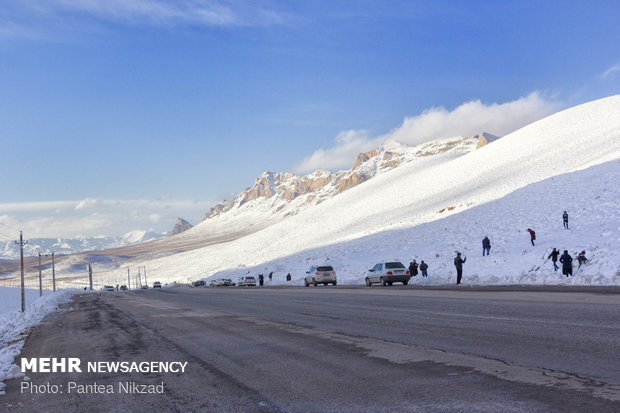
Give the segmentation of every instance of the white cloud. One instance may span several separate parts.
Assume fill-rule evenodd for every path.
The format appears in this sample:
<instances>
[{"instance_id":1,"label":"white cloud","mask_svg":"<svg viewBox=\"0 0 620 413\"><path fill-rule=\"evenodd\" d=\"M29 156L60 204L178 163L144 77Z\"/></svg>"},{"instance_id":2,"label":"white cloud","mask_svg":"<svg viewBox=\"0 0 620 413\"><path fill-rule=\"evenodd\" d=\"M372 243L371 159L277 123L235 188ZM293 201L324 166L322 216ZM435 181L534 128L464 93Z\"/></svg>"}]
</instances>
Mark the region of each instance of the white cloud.
<instances>
[{"instance_id":1,"label":"white cloud","mask_svg":"<svg viewBox=\"0 0 620 413\"><path fill-rule=\"evenodd\" d=\"M78 211L80 210L92 208L96 206L101 204L101 199L95 198L86 198L78 203L75 207L75 210Z\"/></svg>"},{"instance_id":2,"label":"white cloud","mask_svg":"<svg viewBox=\"0 0 620 413\"><path fill-rule=\"evenodd\" d=\"M617 63L609 68L600 75L601 80L605 80L609 77L616 72L620 71L620 62Z\"/></svg>"},{"instance_id":3,"label":"white cloud","mask_svg":"<svg viewBox=\"0 0 620 413\"><path fill-rule=\"evenodd\" d=\"M334 146L327 149L320 149L302 161L295 170L299 173L305 173L320 168L335 170L350 167L355 157L360 153L378 146L388 140L393 140L413 146L435 139L459 136L469 136L483 132L487 132L500 136L507 134L557 111L561 107L558 102L544 98L539 92L533 92L526 96L510 102L499 104L495 103L487 105L478 100L467 102L450 111L442 107L433 107L416 116L405 118L401 126L382 136L371 138L363 131L350 131L342 132L336 137Z\"/></svg>"}]
</instances>

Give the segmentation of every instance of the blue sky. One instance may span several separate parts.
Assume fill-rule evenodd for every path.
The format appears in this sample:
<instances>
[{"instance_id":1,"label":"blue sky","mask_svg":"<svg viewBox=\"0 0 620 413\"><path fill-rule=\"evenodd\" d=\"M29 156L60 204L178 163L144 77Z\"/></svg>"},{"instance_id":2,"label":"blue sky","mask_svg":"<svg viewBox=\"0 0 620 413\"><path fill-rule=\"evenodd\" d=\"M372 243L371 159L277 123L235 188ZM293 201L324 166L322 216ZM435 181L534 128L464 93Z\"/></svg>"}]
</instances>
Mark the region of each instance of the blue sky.
<instances>
[{"instance_id":1,"label":"blue sky","mask_svg":"<svg viewBox=\"0 0 620 413\"><path fill-rule=\"evenodd\" d=\"M81 0L15 1L0 0L0 171L4 179L0 196L0 222L40 235L114 235L134 229L170 230L177 215L197 223L214 202L239 192L265 170L307 172L317 167L340 169L349 168L356 153L394 137L411 144L446 135L483 131L502 135L557 110L620 92L619 3L615 1L573 2L499 1L245 1ZM431 113L443 127L428 127ZM479 119L491 117L495 120L480 124Z\"/></svg>"}]
</instances>

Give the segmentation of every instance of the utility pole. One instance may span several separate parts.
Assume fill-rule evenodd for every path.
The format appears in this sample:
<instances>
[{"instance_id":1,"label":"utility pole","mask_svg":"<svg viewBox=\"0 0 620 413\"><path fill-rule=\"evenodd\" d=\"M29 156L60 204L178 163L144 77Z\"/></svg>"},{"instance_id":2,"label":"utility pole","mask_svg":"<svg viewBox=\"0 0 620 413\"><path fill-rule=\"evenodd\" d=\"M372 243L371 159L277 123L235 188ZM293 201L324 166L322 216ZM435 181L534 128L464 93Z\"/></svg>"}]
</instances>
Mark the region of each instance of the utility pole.
<instances>
[{"instance_id":1,"label":"utility pole","mask_svg":"<svg viewBox=\"0 0 620 413\"><path fill-rule=\"evenodd\" d=\"M140 270L141 272L141 267L138 267L138 278L140 286L142 286L141 279L141 275Z\"/></svg>"},{"instance_id":2,"label":"utility pole","mask_svg":"<svg viewBox=\"0 0 620 413\"><path fill-rule=\"evenodd\" d=\"M54 250L51 255L52 257L52 266L53 284L53 290L55 293L56 289L55 274L55 267L54 254Z\"/></svg>"},{"instance_id":3,"label":"utility pole","mask_svg":"<svg viewBox=\"0 0 620 413\"><path fill-rule=\"evenodd\" d=\"M92 271L92 267L90 263L88 264L89 276L89 283L90 289L92 292L93 288Z\"/></svg>"},{"instance_id":4,"label":"utility pole","mask_svg":"<svg viewBox=\"0 0 620 413\"><path fill-rule=\"evenodd\" d=\"M130 276L130 270L128 266L127 270L128 282L128 287L129 291L131 289Z\"/></svg>"},{"instance_id":5,"label":"utility pole","mask_svg":"<svg viewBox=\"0 0 620 413\"><path fill-rule=\"evenodd\" d=\"M28 241L23 242L23 238L22 231L20 231L20 239L19 241L15 241L16 244L20 245L20 254L21 276L21 311L25 313L25 290L24 269L23 249L23 245L24 245L28 243Z\"/></svg>"},{"instance_id":6,"label":"utility pole","mask_svg":"<svg viewBox=\"0 0 620 413\"><path fill-rule=\"evenodd\" d=\"M144 274L145 280L145 284L148 285L146 272L146 268L144 265L143 269L144 267Z\"/></svg>"},{"instance_id":7,"label":"utility pole","mask_svg":"<svg viewBox=\"0 0 620 413\"><path fill-rule=\"evenodd\" d=\"M42 280L41 263L41 254L40 252L38 253L39 259L39 282L40 296L42 296Z\"/></svg>"}]
</instances>

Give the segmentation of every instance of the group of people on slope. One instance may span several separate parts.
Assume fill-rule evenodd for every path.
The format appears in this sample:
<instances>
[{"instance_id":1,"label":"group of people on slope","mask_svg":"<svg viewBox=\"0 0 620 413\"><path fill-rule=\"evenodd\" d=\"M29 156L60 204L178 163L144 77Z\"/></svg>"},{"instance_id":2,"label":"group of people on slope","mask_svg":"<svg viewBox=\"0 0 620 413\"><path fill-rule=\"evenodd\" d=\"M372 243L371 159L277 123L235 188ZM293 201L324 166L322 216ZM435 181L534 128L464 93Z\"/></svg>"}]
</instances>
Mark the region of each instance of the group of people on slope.
<instances>
[{"instance_id":1,"label":"group of people on slope","mask_svg":"<svg viewBox=\"0 0 620 413\"><path fill-rule=\"evenodd\" d=\"M568 252L568 250L564 250L564 253L559 257L559 251L554 247L553 250L547 258L547 259L551 259L554 267L554 271L557 271L559 267L558 268L557 261L559 261L562 265L562 273L567 277L573 275L572 270L572 263L573 259ZM586 254L585 250L584 250L575 257L578 262L578 270L581 266L581 265L588 261L585 255Z\"/></svg>"},{"instance_id":2,"label":"group of people on slope","mask_svg":"<svg viewBox=\"0 0 620 413\"><path fill-rule=\"evenodd\" d=\"M552 260L556 272L558 268L557 263L558 259L561 264L562 262L563 275L572 276L572 258L566 249L560 257L558 249L554 248L548 258ZM454 259L454 263L457 273L457 284L461 284L463 265L466 261L466 257L461 257L461 253L459 251ZM489 237L485 235L482 241L483 257L490 254L491 245ZM585 255L585 250L578 254L576 258L579 264L578 269L588 260ZM535 246L536 235L535 231L528 227L527 231L530 235L530 239L532 246ZM568 229L568 215L567 211L564 211L562 216L564 229Z\"/></svg>"}]
</instances>

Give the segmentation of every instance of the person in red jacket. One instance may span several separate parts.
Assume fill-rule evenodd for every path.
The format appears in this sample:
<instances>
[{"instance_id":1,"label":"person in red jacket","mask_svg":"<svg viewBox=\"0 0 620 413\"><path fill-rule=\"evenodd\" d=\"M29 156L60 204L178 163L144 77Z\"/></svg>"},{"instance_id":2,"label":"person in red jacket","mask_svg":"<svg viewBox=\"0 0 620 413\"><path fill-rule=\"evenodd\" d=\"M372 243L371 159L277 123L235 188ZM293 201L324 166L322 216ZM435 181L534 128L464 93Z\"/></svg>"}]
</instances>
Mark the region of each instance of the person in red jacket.
<instances>
[{"instance_id":1,"label":"person in red jacket","mask_svg":"<svg viewBox=\"0 0 620 413\"><path fill-rule=\"evenodd\" d=\"M529 228L526 230L530 233L531 239L531 243L533 247L535 245L534 241L536 238L535 231L534 231L530 228Z\"/></svg>"}]
</instances>

